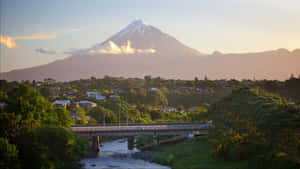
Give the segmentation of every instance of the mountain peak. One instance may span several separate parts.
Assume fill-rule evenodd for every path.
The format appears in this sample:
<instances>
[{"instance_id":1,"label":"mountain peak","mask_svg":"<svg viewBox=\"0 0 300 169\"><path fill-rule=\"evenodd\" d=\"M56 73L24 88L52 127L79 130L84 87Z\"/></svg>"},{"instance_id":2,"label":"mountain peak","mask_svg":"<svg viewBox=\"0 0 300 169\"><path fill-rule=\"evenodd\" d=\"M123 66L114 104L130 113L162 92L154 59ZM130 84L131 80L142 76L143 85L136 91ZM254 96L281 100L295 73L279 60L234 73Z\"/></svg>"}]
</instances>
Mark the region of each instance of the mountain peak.
<instances>
[{"instance_id":1,"label":"mountain peak","mask_svg":"<svg viewBox=\"0 0 300 169\"><path fill-rule=\"evenodd\" d=\"M182 55L183 56L195 56L201 55L199 52L184 45L178 41L174 38L154 27L148 24L144 21L140 19L136 19L124 28L103 42L99 44L94 45L93 47L86 50L90 54L91 52L94 53L97 51L101 53L128 54L134 54L139 53L137 54L153 53L151 54L157 53L162 54L162 53L166 56Z\"/></svg>"},{"instance_id":2,"label":"mountain peak","mask_svg":"<svg viewBox=\"0 0 300 169\"><path fill-rule=\"evenodd\" d=\"M151 26L149 24L140 19L137 19L135 20L129 24L126 28L121 31L122 32L126 33L131 32L144 33L146 29L147 29Z\"/></svg>"},{"instance_id":3,"label":"mountain peak","mask_svg":"<svg viewBox=\"0 0 300 169\"><path fill-rule=\"evenodd\" d=\"M138 26L139 25L143 25L147 26L148 24L148 23L141 19L135 19L134 21L129 24L130 25Z\"/></svg>"}]
</instances>

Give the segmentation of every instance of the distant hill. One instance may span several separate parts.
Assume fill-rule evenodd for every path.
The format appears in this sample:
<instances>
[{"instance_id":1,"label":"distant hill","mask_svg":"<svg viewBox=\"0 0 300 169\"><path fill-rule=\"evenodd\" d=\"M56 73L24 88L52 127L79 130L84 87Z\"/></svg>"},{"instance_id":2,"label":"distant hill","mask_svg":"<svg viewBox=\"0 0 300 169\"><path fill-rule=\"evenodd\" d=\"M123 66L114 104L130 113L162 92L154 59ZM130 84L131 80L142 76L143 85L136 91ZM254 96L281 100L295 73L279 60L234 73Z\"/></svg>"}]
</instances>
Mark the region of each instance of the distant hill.
<instances>
[{"instance_id":1,"label":"distant hill","mask_svg":"<svg viewBox=\"0 0 300 169\"><path fill-rule=\"evenodd\" d=\"M300 50L290 51L283 49L255 53L223 54L219 51L212 54L203 54L194 49L188 47L169 35L152 26L147 24L140 20L136 20L123 29L119 32L103 42L95 45L90 48L74 51L69 57L62 60L58 60L48 64L30 68L14 70L9 72L1 73L0 78L11 81L16 80L41 80L45 78L53 78L60 81L74 80L82 78L97 77L103 77L104 75L130 77L142 77L146 75L159 76L166 78L173 78L192 79L197 76L202 79L205 75L213 79L234 78L243 79L241 78L274 79L287 79L292 73L296 75L300 74Z\"/></svg>"}]
</instances>

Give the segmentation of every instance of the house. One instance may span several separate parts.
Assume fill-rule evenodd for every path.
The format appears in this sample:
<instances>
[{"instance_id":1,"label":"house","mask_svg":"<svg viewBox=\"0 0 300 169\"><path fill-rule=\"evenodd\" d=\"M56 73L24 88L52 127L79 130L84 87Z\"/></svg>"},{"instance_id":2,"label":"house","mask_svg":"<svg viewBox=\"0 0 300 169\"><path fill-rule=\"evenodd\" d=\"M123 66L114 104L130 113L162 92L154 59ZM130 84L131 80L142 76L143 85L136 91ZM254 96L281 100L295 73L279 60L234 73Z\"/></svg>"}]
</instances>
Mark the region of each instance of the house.
<instances>
[{"instance_id":1,"label":"house","mask_svg":"<svg viewBox=\"0 0 300 169\"><path fill-rule=\"evenodd\" d=\"M68 91L64 94L68 97L73 97L78 96L78 93L73 91Z\"/></svg>"},{"instance_id":2,"label":"house","mask_svg":"<svg viewBox=\"0 0 300 169\"><path fill-rule=\"evenodd\" d=\"M113 88L112 93L117 94L123 93L122 92L122 90L120 89L116 89L118 88L114 89Z\"/></svg>"},{"instance_id":3,"label":"house","mask_svg":"<svg viewBox=\"0 0 300 169\"><path fill-rule=\"evenodd\" d=\"M5 107L6 105L7 107L7 104L3 102L0 102L0 109L4 109Z\"/></svg>"},{"instance_id":4,"label":"house","mask_svg":"<svg viewBox=\"0 0 300 169\"><path fill-rule=\"evenodd\" d=\"M205 88L196 88L196 91L200 93L209 93L209 89Z\"/></svg>"},{"instance_id":5,"label":"house","mask_svg":"<svg viewBox=\"0 0 300 169\"><path fill-rule=\"evenodd\" d=\"M155 91L160 90L158 88L154 87L153 88L152 86L151 91Z\"/></svg>"},{"instance_id":6,"label":"house","mask_svg":"<svg viewBox=\"0 0 300 169\"><path fill-rule=\"evenodd\" d=\"M159 110L165 112L173 112L177 111L176 108L172 107L158 107Z\"/></svg>"},{"instance_id":7,"label":"house","mask_svg":"<svg viewBox=\"0 0 300 169\"><path fill-rule=\"evenodd\" d=\"M185 89L193 90L193 87L183 86L180 88Z\"/></svg>"},{"instance_id":8,"label":"house","mask_svg":"<svg viewBox=\"0 0 300 169\"><path fill-rule=\"evenodd\" d=\"M108 97L112 98L116 98L120 96L116 95L111 95Z\"/></svg>"},{"instance_id":9,"label":"house","mask_svg":"<svg viewBox=\"0 0 300 169\"><path fill-rule=\"evenodd\" d=\"M0 102L0 113L3 112L4 112L4 110L7 105L6 103Z\"/></svg>"},{"instance_id":10,"label":"house","mask_svg":"<svg viewBox=\"0 0 300 169\"><path fill-rule=\"evenodd\" d=\"M87 94L88 98L92 98L98 100L105 100L106 98L106 96L103 96L101 92L97 92L89 91L91 92L86 92L86 96Z\"/></svg>"},{"instance_id":11,"label":"house","mask_svg":"<svg viewBox=\"0 0 300 169\"><path fill-rule=\"evenodd\" d=\"M57 107L61 106L66 108L71 104L70 100L55 100L53 103L53 107Z\"/></svg>"},{"instance_id":12,"label":"house","mask_svg":"<svg viewBox=\"0 0 300 169\"><path fill-rule=\"evenodd\" d=\"M76 108L80 107L79 104L75 103L71 103L68 107L68 109L72 110Z\"/></svg>"},{"instance_id":13,"label":"house","mask_svg":"<svg viewBox=\"0 0 300 169\"><path fill-rule=\"evenodd\" d=\"M77 104L81 107L88 108L95 107L98 105L96 103L86 100L82 100L75 103Z\"/></svg>"},{"instance_id":14,"label":"house","mask_svg":"<svg viewBox=\"0 0 300 169\"><path fill-rule=\"evenodd\" d=\"M47 78L45 80L44 78L44 83L48 85L51 85L56 83L56 80L55 79Z\"/></svg>"}]
</instances>

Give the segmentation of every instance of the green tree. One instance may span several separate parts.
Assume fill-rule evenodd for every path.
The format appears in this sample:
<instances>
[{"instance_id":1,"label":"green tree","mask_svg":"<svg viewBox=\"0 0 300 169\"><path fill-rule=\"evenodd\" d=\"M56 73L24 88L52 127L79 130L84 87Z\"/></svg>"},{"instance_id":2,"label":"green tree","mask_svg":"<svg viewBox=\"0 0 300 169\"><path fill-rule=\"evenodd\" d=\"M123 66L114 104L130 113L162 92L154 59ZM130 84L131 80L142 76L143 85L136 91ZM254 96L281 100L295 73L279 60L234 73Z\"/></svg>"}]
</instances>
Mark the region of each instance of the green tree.
<instances>
[{"instance_id":1,"label":"green tree","mask_svg":"<svg viewBox=\"0 0 300 169\"><path fill-rule=\"evenodd\" d=\"M76 117L77 118L76 121L77 124L87 124L88 122L86 115L86 112L81 108L79 107L75 109Z\"/></svg>"},{"instance_id":2,"label":"green tree","mask_svg":"<svg viewBox=\"0 0 300 169\"><path fill-rule=\"evenodd\" d=\"M23 119L31 119L31 118L39 122L45 122L50 123L58 120L56 114L53 109L52 105L46 100L44 98L39 92L32 89L29 86L21 84L8 93L8 96L6 110L7 113L11 113L13 112L17 114L15 115L21 114Z\"/></svg>"},{"instance_id":3,"label":"green tree","mask_svg":"<svg viewBox=\"0 0 300 169\"><path fill-rule=\"evenodd\" d=\"M67 110L63 107L59 107L55 108L55 110L56 114L57 112L58 122L59 124L64 127L69 127L73 124L72 117L70 115L69 111Z\"/></svg>"},{"instance_id":4,"label":"green tree","mask_svg":"<svg viewBox=\"0 0 300 169\"><path fill-rule=\"evenodd\" d=\"M41 88L40 88L39 92L40 92L42 96L48 100L51 100L54 96L55 94L53 90L48 87L43 87Z\"/></svg>"},{"instance_id":5,"label":"green tree","mask_svg":"<svg viewBox=\"0 0 300 169\"><path fill-rule=\"evenodd\" d=\"M20 168L20 164L18 158L18 151L15 145L9 143L8 139L7 139L0 137L0 168L3 169L18 169Z\"/></svg>"},{"instance_id":6,"label":"green tree","mask_svg":"<svg viewBox=\"0 0 300 169\"><path fill-rule=\"evenodd\" d=\"M151 91L150 94L149 99L149 103L152 105L160 105L164 107L168 105L168 100L164 94L159 90L154 90L156 91Z\"/></svg>"},{"instance_id":7,"label":"green tree","mask_svg":"<svg viewBox=\"0 0 300 169\"><path fill-rule=\"evenodd\" d=\"M37 121L33 119L24 119L23 120L22 115L15 115L15 113L8 113L10 114L4 113L0 113L0 137L3 137L8 139L14 142L15 144L18 140L19 142L18 137L20 137L24 135L27 135L33 132L37 125Z\"/></svg>"},{"instance_id":8,"label":"green tree","mask_svg":"<svg viewBox=\"0 0 300 169\"><path fill-rule=\"evenodd\" d=\"M62 169L77 168L78 166L77 161L84 157L87 144L87 140L79 137L67 129L59 127L48 125L37 127L33 135L25 137L23 141L19 146L21 148L22 160L22 167L30 169L53 168L53 169L58 168Z\"/></svg>"},{"instance_id":9,"label":"green tree","mask_svg":"<svg viewBox=\"0 0 300 169\"><path fill-rule=\"evenodd\" d=\"M105 109L105 108L101 106L97 106L97 107L92 108L89 112L88 114L93 118L97 120L97 122L102 124L103 122L103 112L105 115L105 123L116 123L117 121L117 116L109 109Z\"/></svg>"},{"instance_id":10,"label":"green tree","mask_svg":"<svg viewBox=\"0 0 300 169\"><path fill-rule=\"evenodd\" d=\"M150 115L152 120L164 119L165 115L163 114L165 113L159 110L155 109L151 111L150 110Z\"/></svg>"},{"instance_id":11,"label":"green tree","mask_svg":"<svg viewBox=\"0 0 300 169\"><path fill-rule=\"evenodd\" d=\"M257 88L242 88L232 92L232 94L220 100L211 106L209 110L209 118L213 121L213 125L209 131L209 138L211 149L215 157L222 158L226 160L255 158L260 160L264 163L262 168L297 168L296 165L300 165L299 161L300 157L299 149L300 147L300 137L299 133L300 125L300 110L299 106L294 106L288 105L285 99Z\"/></svg>"}]
</instances>

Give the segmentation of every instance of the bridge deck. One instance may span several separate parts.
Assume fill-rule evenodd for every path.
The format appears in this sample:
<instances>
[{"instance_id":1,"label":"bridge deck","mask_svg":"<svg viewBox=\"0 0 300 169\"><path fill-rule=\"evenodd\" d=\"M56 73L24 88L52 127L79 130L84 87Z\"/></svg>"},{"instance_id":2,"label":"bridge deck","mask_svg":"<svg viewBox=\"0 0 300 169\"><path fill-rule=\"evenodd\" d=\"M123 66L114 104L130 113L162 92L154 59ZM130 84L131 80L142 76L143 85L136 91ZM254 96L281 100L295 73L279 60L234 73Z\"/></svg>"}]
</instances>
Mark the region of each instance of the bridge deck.
<instances>
[{"instance_id":1,"label":"bridge deck","mask_svg":"<svg viewBox=\"0 0 300 169\"><path fill-rule=\"evenodd\" d=\"M208 126L208 124L198 123L173 123L169 124L151 124L141 125L143 124L136 125L132 124L127 126L122 125L118 126L112 125L107 126L91 125L93 126L85 125L79 125L73 126L69 129L80 135L133 135L144 134L149 133L147 134L154 133L154 132L168 134L166 133L176 134L180 132L187 132L194 131L207 130Z\"/></svg>"}]
</instances>

